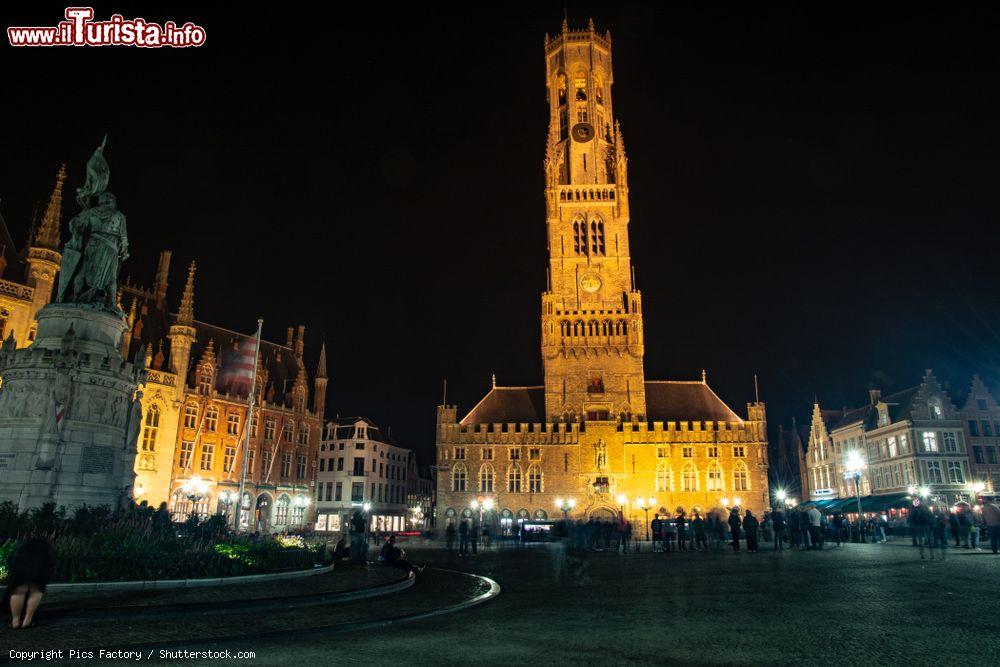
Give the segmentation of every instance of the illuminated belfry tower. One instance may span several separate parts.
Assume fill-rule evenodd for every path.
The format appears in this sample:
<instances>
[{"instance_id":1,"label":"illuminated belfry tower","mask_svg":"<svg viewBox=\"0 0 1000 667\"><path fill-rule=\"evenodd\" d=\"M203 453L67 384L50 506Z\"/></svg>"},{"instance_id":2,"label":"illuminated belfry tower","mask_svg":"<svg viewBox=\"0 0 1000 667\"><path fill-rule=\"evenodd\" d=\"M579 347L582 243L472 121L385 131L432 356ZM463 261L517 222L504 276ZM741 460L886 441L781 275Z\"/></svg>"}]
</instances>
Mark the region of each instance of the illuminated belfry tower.
<instances>
[{"instance_id":1,"label":"illuminated belfry tower","mask_svg":"<svg viewBox=\"0 0 1000 667\"><path fill-rule=\"evenodd\" d=\"M570 30L565 21L560 35L545 38L546 80L550 119L545 159L547 231L549 258L548 283L542 297L542 347L545 381L545 408L548 421L595 421L644 419L646 411L643 359L644 350L641 296L633 281L628 232L629 218L627 164L620 128L614 117L611 90L613 77L610 33L597 34L592 21L586 30Z\"/></svg>"}]
</instances>

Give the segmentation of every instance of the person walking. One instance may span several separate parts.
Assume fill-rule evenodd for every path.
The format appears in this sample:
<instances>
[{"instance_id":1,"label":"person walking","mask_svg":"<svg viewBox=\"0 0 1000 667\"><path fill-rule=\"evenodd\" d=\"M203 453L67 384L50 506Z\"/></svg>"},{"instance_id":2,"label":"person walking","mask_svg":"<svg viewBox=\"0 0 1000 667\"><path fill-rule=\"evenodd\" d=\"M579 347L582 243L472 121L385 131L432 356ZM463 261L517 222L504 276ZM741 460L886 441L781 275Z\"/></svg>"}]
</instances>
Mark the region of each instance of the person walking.
<instances>
[{"instance_id":1,"label":"person walking","mask_svg":"<svg viewBox=\"0 0 1000 667\"><path fill-rule=\"evenodd\" d=\"M707 536L706 529L707 531L706 521L702 517L698 511L695 511L694 517L691 523L694 536L695 549L700 552L708 550Z\"/></svg>"},{"instance_id":2,"label":"person walking","mask_svg":"<svg viewBox=\"0 0 1000 667\"><path fill-rule=\"evenodd\" d=\"M765 542L770 542L773 538L773 529L771 513L765 511L762 518L761 523L762 535Z\"/></svg>"},{"instance_id":3,"label":"person walking","mask_svg":"<svg viewBox=\"0 0 1000 667\"><path fill-rule=\"evenodd\" d=\"M983 504L982 512L983 520L988 530L991 548L993 554L997 554L1000 549L1000 507L995 499Z\"/></svg>"},{"instance_id":4,"label":"person walking","mask_svg":"<svg viewBox=\"0 0 1000 667\"><path fill-rule=\"evenodd\" d=\"M834 533L837 547L841 547L844 540L844 515L840 512L838 512L834 515L833 522Z\"/></svg>"},{"instance_id":5,"label":"person walking","mask_svg":"<svg viewBox=\"0 0 1000 667\"><path fill-rule=\"evenodd\" d=\"M662 523L659 514L655 513L653 519L650 523L651 537L652 541L651 548L654 553L657 549L657 545L660 543L661 529Z\"/></svg>"},{"instance_id":6,"label":"person walking","mask_svg":"<svg viewBox=\"0 0 1000 667\"><path fill-rule=\"evenodd\" d=\"M687 520L685 515L685 511L682 508L678 513L676 519L676 523L677 543L679 551L687 551Z\"/></svg>"},{"instance_id":7,"label":"person walking","mask_svg":"<svg viewBox=\"0 0 1000 667\"><path fill-rule=\"evenodd\" d=\"M29 539L18 547L10 556L8 566L7 586L5 596L9 601L12 619L10 627L14 629L35 627L34 617L41 602L55 566L55 556L50 543L45 538L37 537Z\"/></svg>"},{"instance_id":8,"label":"person walking","mask_svg":"<svg viewBox=\"0 0 1000 667\"><path fill-rule=\"evenodd\" d=\"M458 527L459 539L459 556L463 556L468 554L469 544L469 525L467 519L461 519Z\"/></svg>"},{"instance_id":9,"label":"person walking","mask_svg":"<svg viewBox=\"0 0 1000 667\"><path fill-rule=\"evenodd\" d=\"M361 563L365 562L365 554L367 547L367 536L365 535L366 525L366 521L363 513L359 510L355 510L350 520L351 540L350 557L353 562L357 563Z\"/></svg>"},{"instance_id":10,"label":"person walking","mask_svg":"<svg viewBox=\"0 0 1000 667\"><path fill-rule=\"evenodd\" d=\"M469 535L469 543L471 547L472 556L477 554L477 547L480 537L481 526L474 520L470 520L471 524Z\"/></svg>"},{"instance_id":11,"label":"person walking","mask_svg":"<svg viewBox=\"0 0 1000 667\"><path fill-rule=\"evenodd\" d=\"M759 522L750 509L746 509L743 521L743 527L746 537L747 551L750 553L757 553L758 549L758 536Z\"/></svg>"},{"instance_id":12,"label":"person walking","mask_svg":"<svg viewBox=\"0 0 1000 667\"><path fill-rule=\"evenodd\" d=\"M664 552L668 552L673 550L673 543L675 536L675 524L670 520L669 516L665 516L661 524L661 531L663 539L663 544Z\"/></svg>"},{"instance_id":13,"label":"person walking","mask_svg":"<svg viewBox=\"0 0 1000 667\"><path fill-rule=\"evenodd\" d=\"M925 546L930 548L930 556L933 561L933 533L932 526L934 517L924 503L917 501L910 513L912 517L912 525L915 538L920 550L920 555L921 559L925 558L924 550Z\"/></svg>"},{"instance_id":14,"label":"person walking","mask_svg":"<svg viewBox=\"0 0 1000 667\"><path fill-rule=\"evenodd\" d=\"M734 553L739 553L740 547L741 520L739 514L738 508L734 507L730 512L728 523L730 530L732 542L732 546Z\"/></svg>"},{"instance_id":15,"label":"person walking","mask_svg":"<svg viewBox=\"0 0 1000 667\"><path fill-rule=\"evenodd\" d=\"M446 549L450 555L453 551L455 538L456 534L456 530L453 522L449 521L447 525L445 530L446 542Z\"/></svg>"},{"instance_id":16,"label":"person walking","mask_svg":"<svg viewBox=\"0 0 1000 667\"><path fill-rule=\"evenodd\" d=\"M961 506L957 515L959 534L962 545L965 549L970 549L970 540L971 530L973 523L971 516L971 509L965 506Z\"/></svg>"},{"instance_id":17,"label":"person walking","mask_svg":"<svg viewBox=\"0 0 1000 667\"><path fill-rule=\"evenodd\" d=\"M774 536L774 542L773 549L783 551L783 545L786 528L786 523L784 513L780 510L773 510L770 515Z\"/></svg>"},{"instance_id":18,"label":"person walking","mask_svg":"<svg viewBox=\"0 0 1000 667\"><path fill-rule=\"evenodd\" d=\"M821 514L816 507L812 507L806 512L807 520L807 527L811 544L811 548L821 550L823 546L821 539Z\"/></svg>"}]
</instances>

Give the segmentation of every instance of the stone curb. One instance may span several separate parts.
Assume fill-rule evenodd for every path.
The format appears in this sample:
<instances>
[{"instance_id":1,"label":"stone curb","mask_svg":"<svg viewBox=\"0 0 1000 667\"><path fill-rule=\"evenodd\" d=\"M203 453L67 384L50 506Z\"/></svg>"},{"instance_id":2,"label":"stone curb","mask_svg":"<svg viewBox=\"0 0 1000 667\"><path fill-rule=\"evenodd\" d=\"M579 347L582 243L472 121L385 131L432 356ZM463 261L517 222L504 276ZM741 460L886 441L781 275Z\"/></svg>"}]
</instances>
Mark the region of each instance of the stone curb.
<instances>
[{"instance_id":1,"label":"stone curb","mask_svg":"<svg viewBox=\"0 0 1000 667\"><path fill-rule=\"evenodd\" d=\"M46 589L50 592L85 592L160 589L172 589L231 585L299 578L328 573L334 569L334 564L322 567L284 572L227 577L184 579L107 582L63 583L49 584Z\"/></svg>"}]
</instances>

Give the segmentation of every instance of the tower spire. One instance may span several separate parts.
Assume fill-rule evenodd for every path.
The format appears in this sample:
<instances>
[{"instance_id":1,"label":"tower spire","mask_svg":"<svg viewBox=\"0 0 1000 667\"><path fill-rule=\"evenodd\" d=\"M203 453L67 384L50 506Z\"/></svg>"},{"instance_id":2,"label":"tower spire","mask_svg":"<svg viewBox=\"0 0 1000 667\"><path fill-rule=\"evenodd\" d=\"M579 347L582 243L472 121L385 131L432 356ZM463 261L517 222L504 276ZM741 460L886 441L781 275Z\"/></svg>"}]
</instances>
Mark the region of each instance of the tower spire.
<instances>
[{"instance_id":1,"label":"tower spire","mask_svg":"<svg viewBox=\"0 0 1000 667\"><path fill-rule=\"evenodd\" d=\"M192 326L194 318L194 280L196 269L196 264L193 260L189 265L187 281L185 285L177 319L178 323L187 326Z\"/></svg>"},{"instance_id":2,"label":"tower spire","mask_svg":"<svg viewBox=\"0 0 1000 667\"><path fill-rule=\"evenodd\" d=\"M60 235L61 211L63 184L66 176L65 165L61 165L56 175L56 181L47 206L43 219L36 232L32 245L36 247L59 251Z\"/></svg>"},{"instance_id":3,"label":"tower spire","mask_svg":"<svg viewBox=\"0 0 1000 667\"><path fill-rule=\"evenodd\" d=\"M318 379L323 379L327 378L327 363L325 349L325 340L321 346L318 365L315 377Z\"/></svg>"}]
</instances>

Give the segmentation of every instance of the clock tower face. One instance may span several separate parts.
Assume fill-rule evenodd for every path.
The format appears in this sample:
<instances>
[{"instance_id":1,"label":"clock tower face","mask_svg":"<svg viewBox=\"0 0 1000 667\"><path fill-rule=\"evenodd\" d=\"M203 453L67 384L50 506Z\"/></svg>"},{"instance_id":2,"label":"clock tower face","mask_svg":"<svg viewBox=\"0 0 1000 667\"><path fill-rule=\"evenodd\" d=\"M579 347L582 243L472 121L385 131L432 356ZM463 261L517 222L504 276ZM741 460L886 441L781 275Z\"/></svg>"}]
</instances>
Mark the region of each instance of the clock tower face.
<instances>
[{"instance_id":1,"label":"clock tower face","mask_svg":"<svg viewBox=\"0 0 1000 667\"><path fill-rule=\"evenodd\" d=\"M574 125L571 132L574 140L580 143L585 143L590 141L594 138L595 134L593 126L585 122L581 122Z\"/></svg>"},{"instance_id":2,"label":"clock tower face","mask_svg":"<svg viewBox=\"0 0 1000 667\"><path fill-rule=\"evenodd\" d=\"M593 273L587 273L582 276L580 280L580 285L582 290L587 293L593 293L598 291L602 287L602 282L599 276Z\"/></svg>"}]
</instances>

